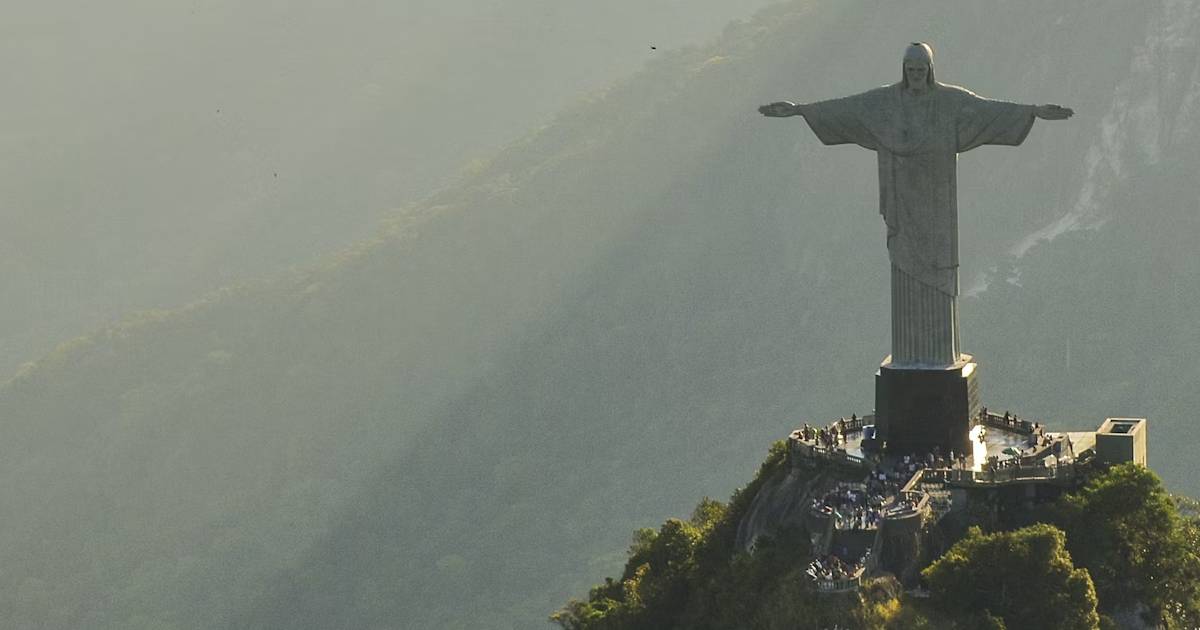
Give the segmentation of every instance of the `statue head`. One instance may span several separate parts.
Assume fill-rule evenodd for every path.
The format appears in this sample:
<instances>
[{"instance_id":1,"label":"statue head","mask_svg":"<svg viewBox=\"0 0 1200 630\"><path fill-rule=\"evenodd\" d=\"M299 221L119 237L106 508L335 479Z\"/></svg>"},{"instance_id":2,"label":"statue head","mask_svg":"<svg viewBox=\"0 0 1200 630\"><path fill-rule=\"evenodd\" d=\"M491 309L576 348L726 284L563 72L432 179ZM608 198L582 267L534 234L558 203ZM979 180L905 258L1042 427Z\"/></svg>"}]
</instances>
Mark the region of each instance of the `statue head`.
<instances>
[{"instance_id":1,"label":"statue head","mask_svg":"<svg viewBox=\"0 0 1200 630\"><path fill-rule=\"evenodd\" d=\"M923 89L935 85L932 57L933 53L932 49L928 44L921 42L914 42L907 47L904 54L902 65L902 84L904 88Z\"/></svg>"}]
</instances>

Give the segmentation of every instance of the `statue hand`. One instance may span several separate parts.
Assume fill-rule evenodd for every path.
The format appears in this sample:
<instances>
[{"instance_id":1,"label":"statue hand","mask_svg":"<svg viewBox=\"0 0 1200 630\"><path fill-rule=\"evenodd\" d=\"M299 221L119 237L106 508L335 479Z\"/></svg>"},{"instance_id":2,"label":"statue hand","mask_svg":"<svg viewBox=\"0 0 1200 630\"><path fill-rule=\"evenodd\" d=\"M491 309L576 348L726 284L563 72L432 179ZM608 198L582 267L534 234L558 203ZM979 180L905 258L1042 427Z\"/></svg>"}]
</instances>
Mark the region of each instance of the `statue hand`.
<instances>
[{"instance_id":1,"label":"statue hand","mask_svg":"<svg viewBox=\"0 0 1200 630\"><path fill-rule=\"evenodd\" d=\"M1035 113L1038 118L1049 120L1060 120L1070 118L1074 113L1072 109L1052 104L1041 105L1036 107Z\"/></svg>"},{"instance_id":2,"label":"statue hand","mask_svg":"<svg viewBox=\"0 0 1200 630\"><path fill-rule=\"evenodd\" d=\"M781 101L759 107L758 111L765 116L772 117L785 117L801 115L800 108L798 105L787 101Z\"/></svg>"}]
</instances>

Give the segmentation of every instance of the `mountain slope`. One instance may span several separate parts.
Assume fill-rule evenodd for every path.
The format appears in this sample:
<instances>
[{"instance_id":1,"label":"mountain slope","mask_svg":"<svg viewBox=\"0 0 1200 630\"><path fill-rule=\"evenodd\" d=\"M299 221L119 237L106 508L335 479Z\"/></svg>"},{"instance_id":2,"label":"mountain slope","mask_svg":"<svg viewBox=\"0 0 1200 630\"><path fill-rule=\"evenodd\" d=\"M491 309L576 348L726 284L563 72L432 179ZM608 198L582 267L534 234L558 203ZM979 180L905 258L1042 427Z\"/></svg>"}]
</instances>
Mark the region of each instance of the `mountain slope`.
<instances>
[{"instance_id":1,"label":"mountain slope","mask_svg":"<svg viewBox=\"0 0 1200 630\"><path fill-rule=\"evenodd\" d=\"M344 4L207 2L120 0L99 9L83 2L29 4L9 12L0 69L9 79L9 98L0 120L10 131L0 170L0 300L0 374L7 379L23 363L46 353L63 337L113 321L132 310L172 305L241 278L276 272L367 236L399 202L422 197L452 182L465 165L511 142L574 99L638 68L658 51L712 37L728 19L765 4L765 0L731 5L723 0L586 2L463 0L360 0Z\"/></svg>"},{"instance_id":2,"label":"mountain slope","mask_svg":"<svg viewBox=\"0 0 1200 630\"><path fill-rule=\"evenodd\" d=\"M870 410L873 368L887 350L887 262L876 204L874 156L858 148L821 146L799 120L765 120L753 110L771 99L823 99L897 80L900 50L912 38L935 43L938 78L997 98L1071 105L1079 113L1071 122L1039 123L1021 148L985 147L964 156L959 170L965 278L990 277L987 289L963 304L966 348L982 357L988 403L1090 428L1107 412L1152 414L1155 462L1194 438L1185 419L1197 371L1185 359L1194 340L1185 322L1199 289L1187 248L1198 196L1189 142L1163 148L1175 166L1124 155L1120 183L1095 212L1109 221L1096 230L1070 233L1009 260L1009 249L1070 211L1089 180L1088 154L1166 5L1148 11L1119 2L1044 5L1029 0L993 7L929 1L899 9L864 2L783 4L729 28L712 46L663 54L643 72L567 110L454 187L406 210L378 238L311 271L220 293L192 306L95 333L39 361L0 390L5 431L0 498L15 514L0 538L0 605L10 625L56 627L528 627L622 562L623 532L687 510L693 496L727 494L761 458L762 448L797 423ZM1183 467L1159 467L1170 486L1193 493L1197 482ZM1164 98L1195 86L1195 74L1160 88ZM1069 372L1055 343L1076 334ZM1015 265L1021 287L1005 282Z\"/></svg>"}]
</instances>

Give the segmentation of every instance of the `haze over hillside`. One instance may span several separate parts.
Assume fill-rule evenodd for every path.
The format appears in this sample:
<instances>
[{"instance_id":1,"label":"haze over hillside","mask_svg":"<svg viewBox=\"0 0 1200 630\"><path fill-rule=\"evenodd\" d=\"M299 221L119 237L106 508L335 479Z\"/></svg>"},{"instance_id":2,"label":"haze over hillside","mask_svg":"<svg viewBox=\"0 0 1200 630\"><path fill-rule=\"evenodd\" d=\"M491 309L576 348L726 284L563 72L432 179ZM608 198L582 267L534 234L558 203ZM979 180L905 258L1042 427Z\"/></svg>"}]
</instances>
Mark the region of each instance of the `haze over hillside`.
<instances>
[{"instance_id":1,"label":"haze over hillside","mask_svg":"<svg viewBox=\"0 0 1200 630\"><path fill-rule=\"evenodd\" d=\"M636 68L658 53L649 47L674 48L713 37L726 21L765 4L673 0L596 2L533 0L464 0L326 3L126 0L114 3L56 2L14 7L5 18L0 71L7 79L8 97L0 117L7 138L0 174L4 202L0 209L0 297L7 306L0 318L0 372L4 377L60 342L136 310L171 307L224 285L299 264L371 234L385 214L452 181L461 169L544 122L562 106Z\"/></svg>"},{"instance_id":2,"label":"haze over hillside","mask_svg":"<svg viewBox=\"0 0 1200 630\"><path fill-rule=\"evenodd\" d=\"M456 185L395 215L377 238L311 269L221 292L184 309L146 315L60 347L0 389L6 439L0 444L0 499L12 516L0 535L0 609L15 628L285 627L528 628L600 577L617 573L630 530L687 512L700 495L725 496L760 462L766 446L798 423L870 411L873 370L887 349L887 261L877 209L874 156L860 148L821 146L800 120L766 120L753 110L772 99L825 99L899 80L899 54L910 40L934 43L937 78L998 99L1073 106L1072 121L1037 124L1021 148L985 147L961 156L959 185L964 281L982 289L963 302L964 346L980 358L986 404L1086 430L1108 415L1150 416L1151 462L1174 491L1200 492L1189 462L1200 337L1191 321L1200 303L1197 209L1200 2L1016 2L1001 5L929 0L898 6L852 1L786 3L728 28L712 46L662 53L642 71L559 113L552 124L520 139ZM1056 238L1025 246L1039 232Z\"/></svg>"}]
</instances>

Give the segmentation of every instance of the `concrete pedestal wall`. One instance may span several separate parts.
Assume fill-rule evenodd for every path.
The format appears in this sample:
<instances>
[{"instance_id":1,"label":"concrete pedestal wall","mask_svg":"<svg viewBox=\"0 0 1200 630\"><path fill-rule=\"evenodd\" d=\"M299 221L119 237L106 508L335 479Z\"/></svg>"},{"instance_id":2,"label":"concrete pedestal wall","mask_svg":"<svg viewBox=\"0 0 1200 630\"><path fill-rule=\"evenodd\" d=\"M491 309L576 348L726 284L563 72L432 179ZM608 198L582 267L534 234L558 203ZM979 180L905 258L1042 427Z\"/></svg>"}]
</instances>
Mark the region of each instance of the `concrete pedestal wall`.
<instances>
[{"instance_id":1,"label":"concrete pedestal wall","mask_svg":"<svg viewBox=\"0 0 1200 630\"><path fill-rule=\"evenodd\" d=\"M1099 460L1106 463L1117 464L1131 461L1145 466L1147 462L1147 424L1145 418L1108 418L1097 431L1095 437L1095 451Z\"/></svg>"},{"instance_id":2,"label":"concrete pedestal wall","mask_svg":"<svg viewBox=\"0 0 1200 630\"><path fill-rule=\"evenodd\" d=\"M981 406L978 378L978 366L970 355L962 355L961 360L953 365L940 368L898 367L893 365L889 356L876 373L876 423L888 451L894 453L926 453L939 446L942 454L970 452L969 434L971 419L977 415Z\"/></svg>"}]
</instances>

